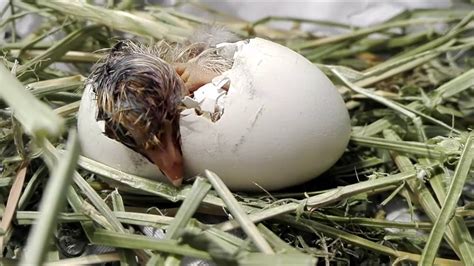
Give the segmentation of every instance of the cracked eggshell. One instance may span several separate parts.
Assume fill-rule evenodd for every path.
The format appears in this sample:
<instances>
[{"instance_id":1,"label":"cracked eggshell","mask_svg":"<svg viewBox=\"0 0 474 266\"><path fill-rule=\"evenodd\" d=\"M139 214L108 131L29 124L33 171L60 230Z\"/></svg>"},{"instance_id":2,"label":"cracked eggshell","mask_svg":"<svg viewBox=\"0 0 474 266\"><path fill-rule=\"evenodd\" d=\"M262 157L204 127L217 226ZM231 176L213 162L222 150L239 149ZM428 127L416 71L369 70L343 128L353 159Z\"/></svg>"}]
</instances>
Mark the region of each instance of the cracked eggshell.
<instances>
[{"instance_id":1,"label":"cracked eggshell","mask_svg":"<svg viewBox=\"0 0 474 266\"><path fill-rule=\"evenodd\" d=\"M217 173L231 190L259 190L258 185L270 191L302 183L316 177L334 164L343 153L349 140L350 124L348 112L341 97L332 83L319 69L306 59L288 48L264 39L256 38L251 40L225 45L236 46L233 68L222 74L230 79L230 88L225 100L223 116L217 121L213 122L192 112L181 118L182 149L188 176L203 173L204 169L209 169Z\"/></svg>"},{"instance_id":2,"label":"cracked eggshell","mask_svg":"<svg viewBox=\"0 0 474 266\"><path fill-rule=\"evenodd\" d=\"M97 107L92 87L88 85L85 89L82 97L80 107L78 113L78 134L81 142L82 152L84 156L121 171L127 173L151 179L165 181L166 179L161 173L157 166L149 162L145 157L140 154L135 152L124 145L104 135L104 122L96 122Z\"/></svg>"},{"instance_id":3,"label":"cracked eggshell","mask_svg":"<svg viewBox=\"0 0 474 266\"><path fill-rule=\"evenodd\" d=\"M334 86L320 70L299 54L279 44L257 38L233 44L223 44L231 50L235 50L233 67L222 75L230 79L230 88L224 103L224 112L221 118L215 122L197 115L192 108L180 120L185 169L188 177L203 173L206 168L217 173L231 190L259 190L258 185L268 190L274 190L302 183L317 176L334 164L342 154L349 140L350 126L348 113L343 101ZM78 130L81 141L83 155L121 171L148 178L168 182L157 167L141 155L103 134L103 123L95 120L97 108L91 87L87 86L84 92L78 115Z\"/></svg>"}]
</instances>

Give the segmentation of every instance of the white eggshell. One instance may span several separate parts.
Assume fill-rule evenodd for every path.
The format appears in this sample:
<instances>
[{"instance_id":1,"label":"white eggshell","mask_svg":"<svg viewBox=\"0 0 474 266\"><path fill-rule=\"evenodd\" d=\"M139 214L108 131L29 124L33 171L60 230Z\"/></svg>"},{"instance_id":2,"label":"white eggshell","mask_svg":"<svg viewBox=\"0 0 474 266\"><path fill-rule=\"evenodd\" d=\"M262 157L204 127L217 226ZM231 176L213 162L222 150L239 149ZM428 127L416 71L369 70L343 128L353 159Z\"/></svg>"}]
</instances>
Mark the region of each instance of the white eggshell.
<instances>
[{"instance_id":1,"label":"white eggshell","mask_svg":"<svg viewBox=\"0 0 474 266\"><path fill-rule=\"evenodd\" d=\"M188 110L180 121L184 161L187 177L203 173L205 169L210 169L219 175L231 190L259 190L260 186L270 191L302 183L316 177L334 164L342 154L349 140L350 130L349 115L342 99L329 79L313 64L297 53L281 45L259 38L227 45L236 47L233 67L222 75L230 79L230 87L224 103L224 113L218 121L212 122L208 119L197 115L193 110ZM119 143L104 136L99 125L95 120L96 108L91 89L87 87L81 103L78 120L78 128L84 155L122 171L150 178L165 180L156 166L150 163L143 157Z\"/></svg>"},{"instance_id":2,"label":"white eggshell","mask_svg":"<svg viewBox=\"0 0 474 266\"><path fill-rule=\"evenodd\" d=\"M192 175L202 173L204 169L210 169L219 175L230 189L237 190L259 190L258 185L268 190L274 190L302 183L322 173L334 164L342 154L349 140L350 124L348 112L342 99L331 82L319 69L306 59L288 48L267 40L256 38L247 43L239 42L232 69L223 74L230 79L230 88L225 101L224 114L218 121L212 122L193 113L181 119L182 148L187 172Z\"/></svg>"},{"instance_id":3,"label":"white eggshell","mask_svg":"<svg viewBox=\"0 0 474 266\"><path fill-rule=\"evenodd\" d=\"M161 173L158 167L148 161L145 157L140 154L135 152L124 145L114 140L109 138L103 134L103 122L96 122L97 106L91 86L86 86L81 101L80 107L78 113L78 133L81 143L82 151L83 155L104 164L124 172L152 179L165 181L166 179Z\"/></svg>"}]
</instances>

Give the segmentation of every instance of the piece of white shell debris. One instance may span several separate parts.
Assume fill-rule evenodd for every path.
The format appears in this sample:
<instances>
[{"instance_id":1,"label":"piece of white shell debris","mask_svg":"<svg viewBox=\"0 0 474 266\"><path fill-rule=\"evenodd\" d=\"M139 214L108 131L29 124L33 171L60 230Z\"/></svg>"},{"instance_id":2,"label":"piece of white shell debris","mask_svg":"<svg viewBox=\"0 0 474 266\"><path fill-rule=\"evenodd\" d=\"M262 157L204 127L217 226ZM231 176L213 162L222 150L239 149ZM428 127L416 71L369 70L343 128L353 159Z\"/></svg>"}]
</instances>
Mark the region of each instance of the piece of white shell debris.
<instances>
[{"instance_id":1,"label":"piece of white shell debris","mask_svg":"<svg viewBox=\"0 0 474 266\"><path fill-rule=\"evenodd\" d=\"M188 108L194 108L197 113L204 117L209 119L214 122L218 120L222 115L224 111L224 105L227 91L222 88L229 83L229 78L221 75L213 79L213 81L201 87L193 93L193 97L186 96L182 101L184 105Z\"/></svg>"}]
</instances>

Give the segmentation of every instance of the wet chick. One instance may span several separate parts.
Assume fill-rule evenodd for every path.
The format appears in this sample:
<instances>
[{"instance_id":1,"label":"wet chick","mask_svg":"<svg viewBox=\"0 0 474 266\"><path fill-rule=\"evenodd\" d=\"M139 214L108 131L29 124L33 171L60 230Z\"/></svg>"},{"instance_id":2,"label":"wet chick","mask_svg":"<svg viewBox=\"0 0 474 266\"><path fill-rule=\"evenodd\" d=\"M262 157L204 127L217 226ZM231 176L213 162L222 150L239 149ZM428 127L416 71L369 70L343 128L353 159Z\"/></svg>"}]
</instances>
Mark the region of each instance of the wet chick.
<instances>
[{"instance_id":1,"label":"wet chick","mask_svg":"<svg viewBox=\"0 0 474 266\"><path fill-rule=\"evenodd\" d=\"M183 158L181 150L179 125L180 113L183 109L181 101L184 96L190 94L203 85L210 82L213 78L231 67L232 60L219 55L218 51L211 42L191 41L181 45L161 42L152 46L146 46L130 41L120 42L114 46L106 56L95 65L89 78L89 82L92 86L96 97L98 109L97 120L105 121L105 135L120 142L135 151L143 155L158 167L174 186L180 186L183 178Z\"/></svg>"}]
</instances>

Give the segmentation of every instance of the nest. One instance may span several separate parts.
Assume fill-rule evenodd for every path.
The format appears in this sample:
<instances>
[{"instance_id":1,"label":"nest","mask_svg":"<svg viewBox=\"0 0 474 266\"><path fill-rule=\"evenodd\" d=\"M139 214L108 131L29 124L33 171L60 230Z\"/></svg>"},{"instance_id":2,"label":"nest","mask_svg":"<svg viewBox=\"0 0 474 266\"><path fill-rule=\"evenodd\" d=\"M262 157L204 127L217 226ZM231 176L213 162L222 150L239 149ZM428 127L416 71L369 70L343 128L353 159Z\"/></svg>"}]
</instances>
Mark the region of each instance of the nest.
<instances>
[{"instance_id":1,"label":"nest","mask_svg":"<svg viewBox=\"0 0 474 266\"><path fill-rule=\"evenodd\" d=\"M472 127L474 119L472 14L461 10L411 11L380 25L351 30L348 25L274 17L252 22L231 20L224 16L217 18L241 39L258 36L274 40L295 50L320 67L337 84L351 114L352 124L351 142L340 161L323 175L303 185L276 192L231 193L212 171L181 188L121 172L81 156L74 126L85 79L91 73L91 66L103 56L98 51L114 46L116 36L126 36L145 42L184 43L193 29L210 22L174 10L151 5L145 10L135 10L123 3L109 9L76 1L54 1L12 1L13 14L0 25L9 29L2 46L0 134L2 220L0 227L4 260L13 263L39 263L84 264L117 261L124 263L174 263L195 258L220 264L305 265L321 262L347 264L378 264L419 262L425 264L474 265L474 243L471 232L474 225L472 164L474 153ZM29 36L18 36L12 29L18 19L32 14L41 17L40 26ZM301 23L330 25L346 32L336 36L321 37L299 29ZM275 20L292 22L296 26L289 29L272 29L268 23ZM432 29L433 24L444 24L447 29L441 33ZM423 29L414 33L404 31L415 24ZM52 43L48 37L53 35L59 40ZM66 67L58 68L58 63L67 63Z\"/></svg>"}]
</instances>

